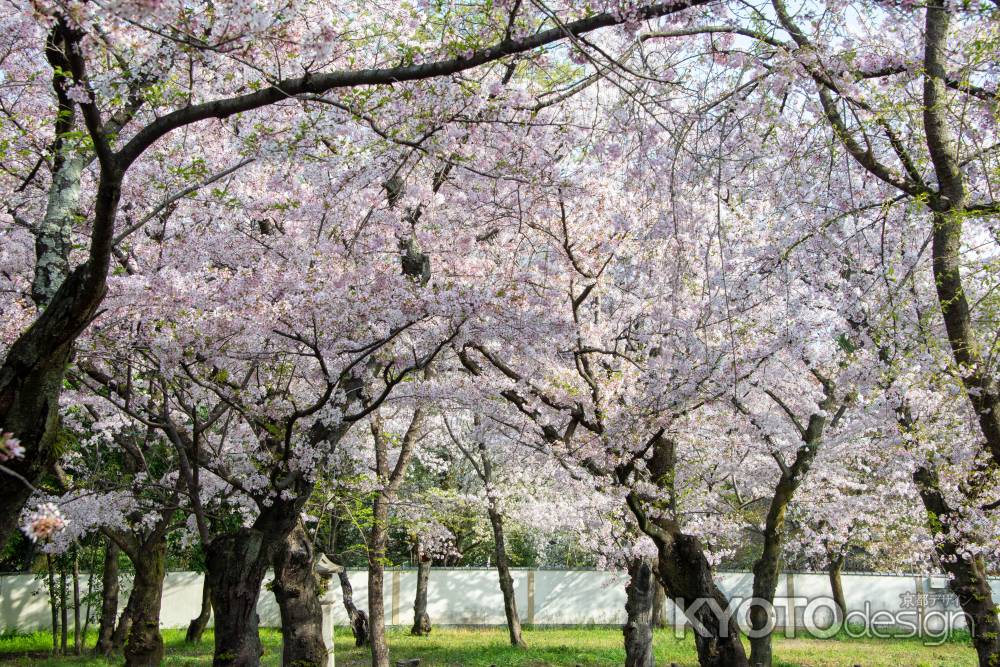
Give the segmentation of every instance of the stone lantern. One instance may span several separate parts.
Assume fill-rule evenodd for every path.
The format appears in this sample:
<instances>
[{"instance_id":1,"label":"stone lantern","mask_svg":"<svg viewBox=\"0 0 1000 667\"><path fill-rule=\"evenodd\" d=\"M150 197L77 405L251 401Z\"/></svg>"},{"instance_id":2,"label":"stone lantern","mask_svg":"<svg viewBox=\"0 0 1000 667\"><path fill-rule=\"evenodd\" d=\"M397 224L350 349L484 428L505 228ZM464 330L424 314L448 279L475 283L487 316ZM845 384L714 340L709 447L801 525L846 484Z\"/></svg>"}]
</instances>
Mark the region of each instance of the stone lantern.
<instances>
[{"instance_id":1,"label":"stone lantern","mask_svg":"<svg viewBox=\"0 0 1000 667\"><path fill-rule=\"evenodd\" d=\"M327 667L335 667L333 609L337 600L334 594L333 577L345 568L328 559L325 554L320 554L315 564L315 572L324 584L324 592L320 600L322 611L322 625L324 645L327 649Z\"/></svg>"}]
</instances>

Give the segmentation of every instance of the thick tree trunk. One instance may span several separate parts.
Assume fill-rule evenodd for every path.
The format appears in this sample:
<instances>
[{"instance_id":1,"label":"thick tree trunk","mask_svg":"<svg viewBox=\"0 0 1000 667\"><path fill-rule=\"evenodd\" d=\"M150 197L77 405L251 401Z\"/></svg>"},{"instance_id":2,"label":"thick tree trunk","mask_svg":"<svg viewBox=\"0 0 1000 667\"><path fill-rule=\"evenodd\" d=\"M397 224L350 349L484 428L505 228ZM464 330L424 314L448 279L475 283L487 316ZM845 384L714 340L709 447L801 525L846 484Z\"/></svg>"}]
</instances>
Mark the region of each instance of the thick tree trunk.
<instances>
[{"instance_id":1,"label":"thick tree trunk","mask_svg":"<svg viewBox=\"0 0 1000 667\"><path fill-rule=\"evenodd\" d=\"M113 649L113 636L119 601L119 547L113 540L107 539L102 577L102 604L97 643L94 651L100 655L109 655Z\"/></svg>"},{"instance_id":2,"label":"thick tree trunk","mask_svg":"<svg viewBox=\"0 0 1000 667\"><path fill-rule=\"evenodd\" d=\"M839 615L838 621L842 621L846 618L847 610L841 575L845 559L841 553L831 557L828 567L828 576L831 588L832 596Z\"/></svg>"},{"instance_id":3,"label":"thick tree trunk","mask_svg":"<svg viewBox=\"0 0 1000 667\"><path fill-rule=\"evenodd\" d=\"M220 535L213 539L206 550L206 574L216 615L214 631L215 643L213 663L214 667L258 665L263 648L258 635L259 620L256 609L262 583L270 559L267 555L269 536L252 528L241 528L237 532Z\"/></svg>"},{"instance_id":4,"label":"thick tree trunk","mask_svg":"<svg viewBox=\"0 0 1000 667\"><path fill-rule=\"evenodd\" d=\"M666 612L666 595L662 585L659 582L654 571L654 594L651 625L653 629L663 629L667 627Z\"/></svg>"},{"instance_id":5,"label":"thick tree trunk","mask_svg":"<svg viewBox=\"0 0 1000 667\"><path fill-rule=\"evenodd\" d=\"M684 612L695 627L695 643L701 667L749 667L750 663L740 638L740 630L734 618L724 620L711 607L710 602L725 612L729 601L713 581L713 573L699 539L672 529L669 540L657 540L658 554L658 572L666 593Z\"/></svg>"},{"instance_id":6,"label":"thick tree trunk","mask_svg":"<svg viewBox=\"0 0 1000 667\"><path fill-rule=\"evenodd\" d=\"M164 645L159 629L159 621L166 560L166 541L164 536L150 539L143 543L137 553L131 556L135 570L135 577L129 603L131 610L131 624L124 650L125 659L127 667L152 667L160 665L164 656Z\"/></svg>"},{"instance_id":7,"label":"thick tree trunk","mask_svg":"<svg viewBox=\"0 0 1000 667\"><path fill-rule=\"evenodd\" d=\"M370 534L368 556L368 601L369 635L371 650L371 667L389 667L389 654L385 631L384 594L384 565L387 545L388 513L388 499L380 492L375 495L373 514L373 523Z\"/></svg>"},{"instance_id":8,"label":"thick tree trunk","mask_svg":"<svg viewBox=\"0 0 1000 667\"><path fill-rule=\"evenodd\" d=\"M626 588L626 612L627 618L623 630L626 656L625 667L655 667L652 640L652 623L656 584L650 564L642 558L630 561L628 568L630 578Z\"/></svg>"},{"instance_id":9,"label":"thick tree trunk","mask_svg":"<svg viewBox=\"0 0 1000 667\"><path fill-rule=\"evenodd\" d=\"M296 525L276 552L274 560L275 579L273 589L280 609L283 645L282 664L299 667L325 667L327 663L327 651L324 640L322 610L318 594L319 583L313 569L313 547L301 523Z\"/></svg>"},{"instance_id":10,"label":"thick tree trunk","mask_svg":"<svg viewBox=\"0 0 1000 667\"><path fill-rule=\"evenodd\" d=\"M411 634L417 636L424 636L430 634L432 628L430 618L427 612L427 601L429 578L432 562L430 557L420 553L418 548L418 562L417 583L414 604L414 621Z\"/></svg>"},{"instance_id":11,"label":"thick tree trunk","mask_svg":"<svg viewBox=\"0 0 1000 667\"><path fill-rule=\"evenodd\" d=\"M957 516L941 492L936 472L931 468L923 466L914 471L913 477L928 516L928 524L935 541L935 548L942 566L950 576L949 587L956 596L967 619L980 667L995 667L1000 664L1000 623L983 560L978 557L971 559L966 558L962 535L952 532L951 523L960 523L961 517Z\"/></svg>"},{"instance_id":12,"label":"thick tree trunk","mask_svg":"<svg viewBox=\"0 0 1000 667\"><path fill-rule=\"evenodd\" d=\"M696 648L701 667L750 667L740 636L740 630L734 618L724 618L729 601L713 581L713 573L699 538L684 533L677 522L662 512L653 518L646 513L646 498L633 491L626 496L627 504L635 516L641 528L654 542L658 555L655 571L666 594L688 618L694 627ZM673 441L661 434L655 438L652 456L648 463L649 476L671 500L670 507L674 506L674 491L675 447Z\"/></svg>"},{"instance_id":13,"label":"thick tree trunk","mask_svg":"<svg viewBox=\"0 0 1000 667\"><path fill-rule=\"evenodd\" d=\"M211 588L207 574L203 580L202 593L202 600L199 615L191 620L187 629L185 637L185 642L190 643L197 643L201 642L203 634L211 617L212 608L211 603Z\"/></svg>"},{"instance_id":14,"label":"thick tree trunk","mask_svg":"<svg viewBox=\"0 0 1000 667\"><path fill-rule=\"evenodd\" d=\"M505 539L502 514L491 506L488 511L490 521L494 537L494 556L504 603L504 608L511 646L522 647L526 646L521 634L521 626L517 611L515 591L505 544Z\"/></svg>"},{"instance_id":15,"label":"thick tree trunk","mask_svg":"<svg viewBox=\"0 0 1000 667\"><path fill-rule=\"evenodd\" d=\"M66 368L76 339L87 325L103 298L107 265L105 261L103 266L93 272L87 264L77 267L64 282L49 305L28 329L10 347L0 366L0 424L20 440L26 451L23 458L5 462L7 466L33 484L49 469L56 458L54 446L59 430L59 401ZM18 528L18 518L32 491L26 484L6 479L0 485L0 551L4 548L9 538Z\"/></svg>"},{"instance_id":16,"label":"thick tree trunk","mask_svg":"<svg viewBox=\"0 0 1000 667\"><path fill-rule=\"evenodd\" d=\"M256 609L262 583L276 551L296 525L301 506L308 494L304 489L302 493L296 493L297 500L289 502L275 502L262 511L252 526L216 536L206 547L206 575L211 591L212 606L215 614L215 641L213 667L243 667L259 665L263 648L258 634L259 620Z\"/></svg>"},{"instance_id":17,"label":"thick tree trunk","mask_svg":"<svg viewBox=\"0 0 1000 667\"><path fill-rule=\"evenodd\" d=\"M338 573L338 577L341 584L343 603L348 616L357 647L367 646L369 641L368 622L367 614L362 610L357 608L353 600L353 591L346 568Z\"/></svg>"}]
</instances>

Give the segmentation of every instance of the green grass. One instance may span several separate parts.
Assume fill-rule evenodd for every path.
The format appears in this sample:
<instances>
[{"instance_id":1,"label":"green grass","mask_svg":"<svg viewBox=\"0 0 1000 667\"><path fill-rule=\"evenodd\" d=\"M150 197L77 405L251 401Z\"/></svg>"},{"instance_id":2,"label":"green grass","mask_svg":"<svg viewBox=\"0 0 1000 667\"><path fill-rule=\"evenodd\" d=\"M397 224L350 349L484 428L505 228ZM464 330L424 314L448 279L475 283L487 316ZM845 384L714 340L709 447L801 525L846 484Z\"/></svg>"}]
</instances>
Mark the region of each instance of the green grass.
<instances>
[{"instance_id":1,"label":"green grass","mask_svg":"<svg viewBox=\"0 0 1000 667\"><path fill-rule=\"evenodd\" d=\"M521 651L508 646L504 629L482 629L436 628L429 637L411 637L402 629L389 630L389 641L393 659L420 658L424 667L575 667L622 665L624 661L621 632L616 628L528 628L523 635L530 648ZM859 664L867 667L973 667L976 663L975 654L966 640L951 641L939 646L926 646L918 639L848 639L813 640L777 638L775 647L776 667L841 667ZM92 657L51 657L51 637L47 632L27 635L0 637L0 666L97 667L122 664L120 658L111 660ZM202 667L211 664L212 635L210 629L200 645L193 646L183 643L184 630L164 630L163 635L168 648L164 665ZM657 631L654 641L657 665L668 665L673 662L684 667L697 665L691 634L678 641L667 631ZM337 628L337 667L360 667L371 663L367 650L355 648L348 628ZM263 664L276 667L280 662L280 632L266 628L261 633L265 648ZM95 639L92 632L87 645L92 646Z\"/></svg>"}]
</instances>

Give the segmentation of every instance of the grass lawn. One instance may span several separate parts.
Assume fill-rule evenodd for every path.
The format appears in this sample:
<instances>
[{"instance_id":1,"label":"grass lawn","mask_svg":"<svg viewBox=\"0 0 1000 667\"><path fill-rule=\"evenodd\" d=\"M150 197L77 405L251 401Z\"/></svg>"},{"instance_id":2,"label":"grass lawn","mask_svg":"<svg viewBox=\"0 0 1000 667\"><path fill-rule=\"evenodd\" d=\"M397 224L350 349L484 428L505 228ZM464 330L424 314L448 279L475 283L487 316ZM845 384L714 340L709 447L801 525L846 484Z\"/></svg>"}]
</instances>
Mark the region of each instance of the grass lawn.
<instances>
[{"instance_id":1,"label":"grass lawn","mask_svg":"<svg viewBox=\"0 0 1000 667\"><path fill-rule=\"evenodd\" d=\"M613 628L566 628L525 630L528 650L512 649L506 642L504 629L438 629L428 637L412 638L403 630L390 630L389 637L392 659L420 658L423 666L462 667L559 667L621 665L624 661L620 630ZM972 667L976 665L975 654L967 642L954 641L937 646L925 646L918 640L836 639L826 640L782 639L776 641L776 665L782 667L850 667L855 664L867 667ZM89 667L120 665L121 661L90 657L51 657L51 637L47 632L9 637L0 637L0 666ZM166 630L163 635L168 647L164 665L200 667L211 664L212 637L210 629L201 645L190 646L183 643L183 630ZM672 662L685 667L697 666L692 637L678 641L669 631L658 631L654 641L657 665L667 666ZM338 667L361 667L370 663L366 649L355 649L348 628L338 628L336 659ZM266 628L261 634L265 645L264 665L277 667L280 663L280 632ZM87 645L92 646L95 639L92 634Z\"/></svg>"}]
</instances>

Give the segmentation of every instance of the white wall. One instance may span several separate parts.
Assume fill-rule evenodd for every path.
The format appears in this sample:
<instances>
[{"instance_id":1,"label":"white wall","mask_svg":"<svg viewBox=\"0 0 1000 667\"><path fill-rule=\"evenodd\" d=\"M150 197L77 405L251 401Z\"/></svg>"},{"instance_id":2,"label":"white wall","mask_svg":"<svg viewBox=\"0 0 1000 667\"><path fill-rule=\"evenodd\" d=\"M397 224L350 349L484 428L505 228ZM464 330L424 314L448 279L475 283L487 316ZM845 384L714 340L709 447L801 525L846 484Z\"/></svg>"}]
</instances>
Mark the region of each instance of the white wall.
<instances>
[{"instance_id":1,"label":"white wall","mask_svg":"<svg viewBox=\"0 0 1000 667\"><path fill-rule=\"evenodd\" d=\"M544 625L579 624L620 624L624 621L625 573L582 570L518 570L513 575L519 613L524 623ZM504 621L503 605L495 570L482 568L433 568L429 579L428 612L435 625L502 625ZM920 592L947 595L952 607L958 608L949 591L933 588L930 577L844 574L843 583L849 610L902 611L903 595ZM32 575L0 575L0 630L34 631L49 628L50 616L45 579ZM166 575L160 625L170 628L183 628L199 612L202 575L190 572L173 572ZM411 625L416 581L416 570L386 570L384 602L387 622L394 625ZM826 574L786 574L780 579L777 594L809 598L831 595ZM727 596L750 597L752 578L748 572L719 573L716 580ZM263 626L279 626L279 614L273 595L263 590L258 609ZM367 584L365 571L350 570L355 603L361 608L367 607ZM348 623L340 598L339 582L335 579L331 583L338 603L334 605L336 625ZM669 601L666 618L677 623L682 621ZM922 614L945 607L940 601L918 610ZM778 628L787 626L783 608L777 607ZM1000 604L1000 579L992 581L994 597ZM87 576L81 578L81 595L86 592ZM122 606L126 600L127 584L121 595ZM802 626L801 608L795 625Z\"/></svg>"}]
</instances>

